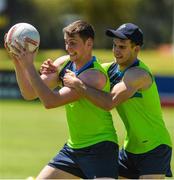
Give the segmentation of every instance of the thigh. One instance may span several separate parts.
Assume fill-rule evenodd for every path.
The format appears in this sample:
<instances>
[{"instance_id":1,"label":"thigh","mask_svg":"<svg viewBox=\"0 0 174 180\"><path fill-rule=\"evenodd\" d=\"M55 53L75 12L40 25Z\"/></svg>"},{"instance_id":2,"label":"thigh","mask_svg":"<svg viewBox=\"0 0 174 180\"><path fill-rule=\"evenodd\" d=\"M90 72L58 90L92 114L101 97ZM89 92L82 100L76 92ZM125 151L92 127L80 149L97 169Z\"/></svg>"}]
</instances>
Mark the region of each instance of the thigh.
<instances>
[{"instance_id":1,"label":"thigh","mask_svg":"<svg viewBox=\"0 0 174 180\"><path fill-rule=\"evenodd\" d=\"M103 142L101 142L94 145L88 148L85 148L85 150L81 151L78 152L78 161L79 165L82 169L84 173L87 177L88 179L101 178L114 178L114 179L118 178L118 145L115 143L107 141Z\"/></svg>"},{"instance_id":2,"label":"thigh","mask_svg":"<svg viewBox=\"0 0 174 180\"><path fill-rule=\"evenodd\" d=\"M73 174L71 175L76 176L82 178L84 178L85 179L86 177L84 173L82 172L81 168L78 164L76 160L75 153L74 155L74 150L69 147L65 144L63 148L60 151L47 165L55 169L54 172L57 172L55 171L56 169L60 171L60 170L69 174ZM50 170L51 170L51 168L49 169L48 167L46 168Z\"/></svg>"},{"instance_id":3,"label":"thigh","mask_svg":"<svg viewBox=\"0 0 174 180\"><path fill-rule=\"evenodd\" d=\"M80 179L80 178L71 174L56 168L54 168L50 166L46 165L48 166L45 166L39 174L36 179Z\"/></svg>"}]
</instances>

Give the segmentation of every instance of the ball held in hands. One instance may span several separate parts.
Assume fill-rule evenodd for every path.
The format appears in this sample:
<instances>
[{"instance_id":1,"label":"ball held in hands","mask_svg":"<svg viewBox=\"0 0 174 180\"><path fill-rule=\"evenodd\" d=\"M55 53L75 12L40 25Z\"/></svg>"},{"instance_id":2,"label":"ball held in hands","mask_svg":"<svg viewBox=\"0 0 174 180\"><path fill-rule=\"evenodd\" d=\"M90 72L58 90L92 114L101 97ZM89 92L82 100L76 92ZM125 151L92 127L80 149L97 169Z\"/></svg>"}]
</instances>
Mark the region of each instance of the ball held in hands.
<instances>
[{"instance_id":1,"label":"ball held in hands","mask_svg":"<svg viewBox=\"0 0 174 180\"><path fill-rule=\"evenodd\" d=\"M14 41L18 41L24 48L26 41L27 43L28 51L33 52L39 47L40 41L40 35L36 28L30 24L26 23L18 23L11 27L6 35L5 40L5 44L10 52L14 54L18 54L17 53L13 47L15 47L16 42Z\"/></svg>"}]
</instances>

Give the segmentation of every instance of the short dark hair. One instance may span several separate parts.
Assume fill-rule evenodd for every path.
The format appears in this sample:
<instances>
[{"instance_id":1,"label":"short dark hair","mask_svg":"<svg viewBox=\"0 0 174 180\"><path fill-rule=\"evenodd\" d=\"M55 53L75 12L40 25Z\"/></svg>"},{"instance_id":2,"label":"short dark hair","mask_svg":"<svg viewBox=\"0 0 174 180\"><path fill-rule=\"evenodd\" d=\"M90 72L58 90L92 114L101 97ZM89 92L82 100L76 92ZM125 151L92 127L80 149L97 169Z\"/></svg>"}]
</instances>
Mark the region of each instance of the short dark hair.
<instances>
[{"instance_id":1,"label":"short dark hair","mask_svg":"<svg viewBox=\"0 0 174 180\"><path fill-rule=\"evenodd\" d=\"M67 33L70 36L74 36L75 34L79 34L79 35L85 42L88 38L92 38L94 40L95 33L93 28L92 25L91 25L88 23L84 21L80 20L76 21L70 24L63 29L63 33Z\"/></svg>"}]
</instances>

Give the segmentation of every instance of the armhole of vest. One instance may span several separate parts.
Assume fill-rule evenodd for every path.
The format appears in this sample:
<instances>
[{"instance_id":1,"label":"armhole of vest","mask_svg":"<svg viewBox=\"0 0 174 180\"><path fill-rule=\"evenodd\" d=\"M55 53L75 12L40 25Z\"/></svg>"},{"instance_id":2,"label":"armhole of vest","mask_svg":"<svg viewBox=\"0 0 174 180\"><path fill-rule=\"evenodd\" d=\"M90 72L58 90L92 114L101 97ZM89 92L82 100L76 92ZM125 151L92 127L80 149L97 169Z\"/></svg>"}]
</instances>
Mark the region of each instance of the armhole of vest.
<instances>
[{"instance_id":1,"label":"armhole of vest","mask_svg":"<svg viewBox=\"0 0 174 180\"><path fill-rule=\"evenodd\" d=\"M63 70L70 60L71 59L67 59L60 67L59 69L58 76L60 74L62 70Z\"/></svg>"},{"instance_id":2,"label":"armhole of vest","mask_svg":"<svg viewBox=\"0 0 174 180\"><path fill-rule=\"evenodd\" d=\"M141 64L146 67L137 66L147 72L150 76L152 80L152 85L154 81L155 81L154 76L153 76L151 71L150 71L146 65L139 60L139 65Z\"/></svg>"},{"instance_id":3,"label":"armhole of vest","mask_svg":"<svg viewBox=\"0 0 174 180\"><path fill-rule=\"evenodd\" d=\"M110 62L106 63L102 63L101 65L103 69L107 72L112 64L113 64L113 62Z\"/></svg>"},{"instance_id":4,"label":"armhole of vest","mask_svg":"<svg viewBox=\"0 0 174 180\"><path fill-rule=\"evenodd\" d=\"M154 77L151 72L147 69L143 67L139 67L141 66L138 67L142 69L149 74L152 80L152 83L151 84L147 89L151 88L155 81Z\"/></svg>"},{"instance_id":5,"label":"armhole of vest","mask_svg":"<svg viewBox=\"0 0 174 180\"><path fill-rule=\"evenodd\" d=\"M154 81L154 77L151 72L147 69L139 66L139 68L143 69L143 70L149 74L152 80L152 84Z\"/></svg>"},{"instance_id":6,"label":"armhole of vest","mask_svg":"<svg viewBox=\"0 0 174 180\"><path fill-rule=\"evenodd\" d=\"M63 86L63 82L61 78L60 77L61 72L62 72L70 60L71 59L68 59L60 66L57 76L58 74L59 82L60 80L59 85L61 88Z\"/></svg>"},{"instance_id":7,"label":"armhole of vest","mask_svg":"<svg viewBox=\"0 0 174 180\"><path fill-rule=\"evenodd\" d=\"M112 63L113 62L108 62L110 63L99 63L101 69L98 69L101 73L105 75L106 81L106 82L103 88L101 89L104 90L107 88L108 85L110 90L110 82L109 77L107 72ZM108 67L106 71L105 66Z\"/></svg>"},{"instance_id":8,"label":"armhole of vest","mask_svg":"<svg viewBox=\"0 0 174 180\"><path fill-rule=\"evenodd\" d=\"M106 71L104 69L101 64L102 69L103 68L103 72L101 69L96 69L98 68L93 67L89 69L84 70L83 72L87 71L88 70L96 70L105 75L106 79L106 82L104 86L101 90L105 90L105 89L109 84L109 90L110 88L110 83L109 78ZM79 73L79 75L80 75L80 74Z\"/></svg>"}]
</instances>

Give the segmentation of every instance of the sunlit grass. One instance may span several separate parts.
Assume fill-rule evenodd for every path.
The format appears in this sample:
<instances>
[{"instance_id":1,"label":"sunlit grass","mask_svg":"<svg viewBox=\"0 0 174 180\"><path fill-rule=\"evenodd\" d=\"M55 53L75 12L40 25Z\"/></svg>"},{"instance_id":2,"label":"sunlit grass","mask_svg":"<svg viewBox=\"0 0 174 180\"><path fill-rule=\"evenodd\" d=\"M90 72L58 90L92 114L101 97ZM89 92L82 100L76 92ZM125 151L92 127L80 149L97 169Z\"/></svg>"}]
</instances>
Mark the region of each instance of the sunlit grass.
<instances>
[{"instance_id":1,"label":"sunlit grass","mask_svg":"<svg viewBox=\"0 0 174 180\"><path fill-rule=\"evenodd\" d=\"M4 100L3 102L1 99L0 104L0 179L24 179L30 176L36 177L39 172L57 152L62 147L68 136L68 130L66 121L66 117L64 107L61 107L47 110L42 106L40 102L29 102L16 100L12 101ZM173 121L174 113L173 109L167 108L163 108L163 113L166 125L169 131L174 145L174 135L173 133L174 125ZM122 145L125 134L125 130L123 124L117 114L115 110L112 111L114 122L118 134L120 146ZM172 168L174 172L174 153L173 151Z\"/></svg>"}]
</instances>

